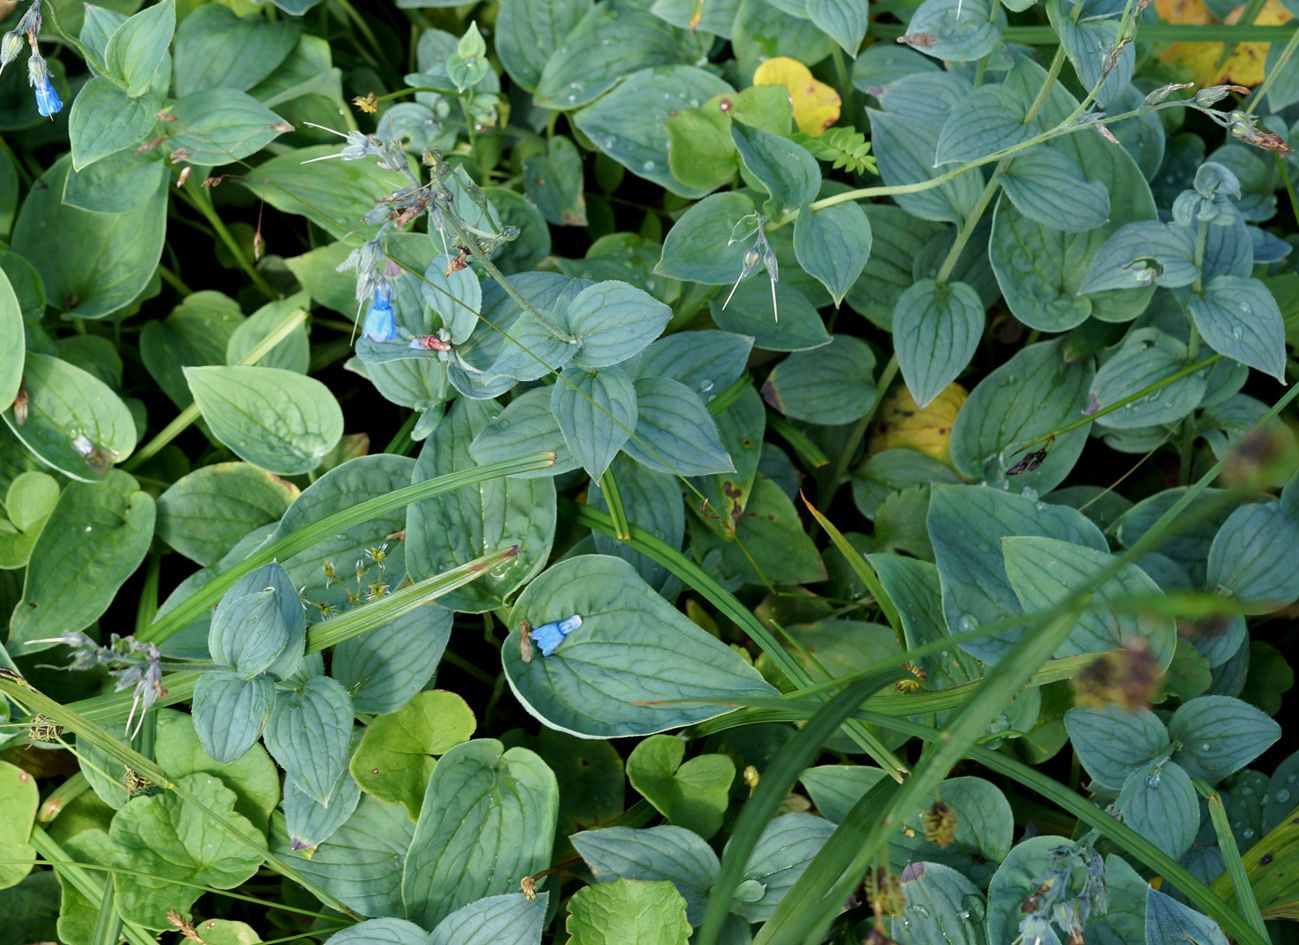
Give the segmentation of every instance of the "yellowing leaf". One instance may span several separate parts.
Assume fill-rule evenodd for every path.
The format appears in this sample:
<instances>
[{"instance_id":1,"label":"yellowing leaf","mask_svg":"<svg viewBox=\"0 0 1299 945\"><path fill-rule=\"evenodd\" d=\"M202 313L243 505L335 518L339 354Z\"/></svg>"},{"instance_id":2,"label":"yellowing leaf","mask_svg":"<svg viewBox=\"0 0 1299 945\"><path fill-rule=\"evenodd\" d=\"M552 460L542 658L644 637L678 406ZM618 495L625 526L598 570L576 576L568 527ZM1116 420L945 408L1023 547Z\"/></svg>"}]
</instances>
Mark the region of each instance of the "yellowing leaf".
<instances>
[{"instance_id":1,"label":"yellowing leaf","mask_svg":"<svg viewBox=\"0 0 1299 945\"><path fill-rule=\"evenodd\" d=\"M869 443L868 455L894 448L910 448L943 462L950 462L950 444L952 427L958 412L968 396L968 392L959 384L953 383L946 388L923 410L919 408L905 386L900 387L884 401Z\"/></svg>"},{"instance_id":2,"label":"yellowing leaf","mask_svg":"<svg viewBox=\"0 0 1299 945\"><path fill-rule=\"evenodd\" d=\"M1223 43L1175 43L1161 55L1161 59L1189 71L1194 82L1202 86L1229 83L1252 87L1262 82L1264 77L1264 65L1270 43L1240 43L1221 68L1219 64L1224 48ZM1207 24L1214 19L1202 0L1155 0L1161 18L1173 23ZM1293 18L1278 0L1269 0L1256 18L1255 23L1261 25L1281 25ZM1237 7L1225 19L1228 24L1237 23L1244 7Z\"/></svg>"},{"instance_id":3,"label":"yellowing leaf","mask_svg":"<svg viewBox=\"0 0 1299 945\"><path fill-rule=\"evenodd\" d=\"M789 93L793 117L801 132L810 136L819 136L836 122L840 115L841 99L834 89L814 78L807 66L789 57L775 57L765 61L755 72L753 82L754 86L775 85L784 85Z\"/></svg>"}]
</instances>

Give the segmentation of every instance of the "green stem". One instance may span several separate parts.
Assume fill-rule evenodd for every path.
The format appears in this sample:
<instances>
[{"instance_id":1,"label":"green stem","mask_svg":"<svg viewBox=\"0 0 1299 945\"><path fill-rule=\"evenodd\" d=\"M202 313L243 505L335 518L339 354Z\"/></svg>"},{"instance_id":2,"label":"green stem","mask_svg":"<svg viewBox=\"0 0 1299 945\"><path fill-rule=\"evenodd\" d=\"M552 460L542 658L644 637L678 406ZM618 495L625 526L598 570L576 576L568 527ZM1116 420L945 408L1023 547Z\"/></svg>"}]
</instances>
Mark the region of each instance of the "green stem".
<instances>
[{"instance_id":1,"label":"green stem","mask_svg":"<svg viewBox=\"0 0 1299 945\"><path fill-rule=\"evenodd\" d=\"M1295 195L1297 194L1290 175L1287 163L1280 152L1274 152L1274 158L1280 171L1291 204L1292 212L1297 220L1299 220L1299 196ZM1299 36L1299 32L1295 35Z\"/></svg>"},{"instance_id":2,"label":"green stem","mask_svg":"<svg viewBox=\"0 0 1299 945\"><path fill-rule=\"evenodd\" d=\"M816 468L827 466L830 461L823 451L804 433L783 417L768 411L767 427L782 437L809 466Z\"/></svg>"},{"instance_id":3,"label":"green stem","mask_svg":"<svg viewBox=\"0 0 1299 945\"><path fill-rule=\"evenodd\" d=\"M899 365L896 353L892 353L875 385L876 396L866 413L855 423L841 453L837 455L828 477L818 482L818 503L828 509L835 495L847 476L848 468L873 419L898 373Z\"/></svg>"},{"instance_id":4,"label":"green stem","mask_svg":"<svg viewBox=\"0 0 1299 945\"><path fill-rule=\"evenodd\" d=\"M410 434L422 414L418 411L411 411L410 415L406 418L402 425L383 451L387 454L408 455L413 443Z\"/></svg>"},{"instance_id":5,"label":"green stem","mask_svg":"<svg viewBox=\"0 0 1299 945\"><path fill-rule=\"evenodd\" d=\"M1283 71L1289 60L1299 48L1299 28L1295 28L1280 56L1268 73L1264 81L1255 91L1244 110L1247 114L1251 113L1267 93L1272 84Z\"/></svg>"},{"instance_id":6,"label":"green stem","mask_svg":"<svg viewBox=\"0 0 1299 945\"><path fill-rule=\"evenodd\" d=\"M134 470L156 454L199 418L200 410L197 404L191 404L121 466L127 472ZM305 321L309 314L305 310L297 309L292 313L273 331L237 362L238 366L253 366L277 346L290 333Z\"/></svg>"},{"instance_id":7,"label":"green stem","mask_svg":"<svg viewBox=\"0 0 1299 945\"><path fill-rule=\"evenodd\" d=\"M283 295L274 289L246 256L243 249L227 228L212 204L209 192L191 180L178 193L184 196L187 202L201 213L212 227L216 234L231 252L240 268L245 272L256 287L269 299L279 299Z\"/></svg>"},{"instance_id":8,"label":"green stem","mask_svg":"<svg viewBox=\"0 0 1299 945\"><path fill-rule=\"evenodd\" d=\"M945 284L992 198L1000 187L1000 179L1010 165L1010 159L1003 159L990 176L982 192L971 209L947 254L935 278L939 285Z\"/></svg>"},{"instance_id":9,"label":"green stem","mask_svg":"<svg viewBox=\"0 0 1299 945\"><path fill-rule=\"evenodd\" d=\"M179 275L173 272L166 266L159 264L157 268L161 279L177 291L182 297L187 296L192 294L192 290L183 282Z\"/></svg>"},{"instance_id":10,"label":"green stem","mask_svg":"<svg viewBox=\"0 0 1299 945\"><path fill-rule=\"evenodd\" d=\"M618 486L612 470L608 467L600 477L600 489L614 524L615 532L615 538L620 541L628 541L630 537L630 525Z\"/></svg>"}]
</instances>

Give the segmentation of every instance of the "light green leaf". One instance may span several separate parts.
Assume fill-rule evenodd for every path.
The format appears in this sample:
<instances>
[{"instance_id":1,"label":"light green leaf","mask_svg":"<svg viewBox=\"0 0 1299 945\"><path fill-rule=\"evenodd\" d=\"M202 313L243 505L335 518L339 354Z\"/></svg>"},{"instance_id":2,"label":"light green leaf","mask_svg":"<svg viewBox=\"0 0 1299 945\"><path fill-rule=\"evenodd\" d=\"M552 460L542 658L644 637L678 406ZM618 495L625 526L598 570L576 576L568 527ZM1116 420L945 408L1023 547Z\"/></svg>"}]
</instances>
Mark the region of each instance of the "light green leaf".
<instances>
[{"instance_id":1,"label":"light green leaf","mask_svg":"<svg viewBox=\"0 0 1299 945\"><path fill-rule=\"evenodd\" d=\"M343 414L331 392L319 381L282 369L258 367L211 366L186 368L184 373L197 403L214 436L243 459L270 472L285 475L307 472L318 467L323 457L336 446L343 433Z\"/></svg>"},{"instance_id":2,"label":"light green leaf","mask_svg":"<svg viewBox=\"0 0 1299 945\"><path fill-rule=\"evenodd\" d=\"M266 748L299 788L322 804L327 802L335 784L347 767L353 723L353 711L350 696L337 681L325 676L312 677L299 691L280 690L276 693L275 706L264 733Z\"/></svg>"},{"instance_id":3,"label":"light green leaf","mask_svg":"<svg viewBox=\"0 0 1299 945\"><path fill-rule=\"evenodd\" d=\"M516 889L520 877L544 870L550 862L558 802L558 790L554 775L535 753L523 748L508 749L494 739L478 739L451 748L439 761L428 784L403 872L402 895L408 916L426 927L433 927L460 908L485 897Z\"/></svg>"},{"instance_id":4,"label":"light green leaf","mask_svg":"<svg viewBox=\"0 0 1299 945\"><path fill-rule=\"evenodd\" d=\"M540 945L542 929L547 912L548 892L539 892L535 901L529 901L523 894L515 893L484 898L458 909L440 922L426 941L426 945L497 945L504 942L513 945Z\"/></svg>"},{"instance_id":5,"label":"light green leaf","mask_svg":"<svg viewBox=\"0 0 1299 945\"><path fill-rule=\"evenodd\" d=\"M20 305L7 275L0 269L0 404L11 405L16 397L23 380L26 350L24 329Z\"/></svg>"},{"instance_id":6,"label":"light green leaf","mask_svg":"<svg viewBox=\"0 0 1299 945\"><path fill-rule=\"evenodd\" d=\"M124 918L152 929L168 928L167 910L187 911L202 892L202 886L231 890L254 875L263 858L256 849L266 847L262 831L233 809L237 796L214 775L196 772L178 780L178 786L197 797L207 810L186 802L174 793L132 799L114 818L110 832L113 866L128 872L114 874L115 904ZM227 833L224 826L213 822L208 811L214 812L243 836L243 841Z\"/></svg>"},{"instance_id":7,"label":"light green leaf","mask_svg":"<svg viewBox=\"0 0 1299 945\"><path fill-rule=\"evenodd\" d=\"M874 383L875 356L866 343L852 336L836 334L828 346L792 354L776 367L763 385L762 394L767 402L786 416L812 423L830 425L850 423L866 415L875 401L877 392Z\"/></svg>"},{"instance_id":8,"label":"light green leaf","mask_svg":"<svg viewBox=\"0 0 1299 945\"><path fill-rule=\"evenodd\" d=\"M570 945L686 945L691 930L686 918L686 902L670 882L642 882L625 878L580 889L568 902L569 915L566 924Z\"/></svg>"},{"instance_id":9,"label":"light green leaf","mask_svg":"<svg viewBox=\"0 0 1299 945\"><path fill-rule=\"evenodd\" d=\"M591 477L597 480L627 441L637 422L637 398L633 382L622 369L615 367L598 372L576 371L566 372L552 388L551 409L558 422L569 450Z\"/></svg>"},{"instance_id":10,"label":"light green leaf","mask_svg":"<svg viewBox=\"0 0 1299 945\"><path fill-rule=\"evenodd\" d=\"M89 373L62 360L32 351L27 353L24 378L29 400L26 422L19 425L11 407L3 415L5 422L28 449L46 464L76 480L95 482L107 475L112 466L128 457L136 446L136 428L128 408L113 390Z\"/></svg>"},{"instance_id":11,"label":"light green leaf","mask_svg":"<svg viewBox=\"0 0 1299 945\"><path fill-rule=\"evenodd\" d=\"M638 415L633 436L622 445L626 454L649 469L678 476L691 476L733 471L734 466L721 444L715 422L699 397L683 384L665 377L642 377L634 382Z\"/></svg>"},{"instance_id":12,"label":"light green leaf","mask_svg":"<svg viewBox=\"0 0 1299 945\"><path fill-rule=\"evenodd\" d=\"M650 8L650 12L683 30L691 28L730 39L740 0L708 0L700 10L696 10L696 0L655 0ZM697 14L702 14L697 23L691 23Z\"/></svg>"},{"instance_id":13,"label":"light green leaf","mask_svg":"<svg viewBox=\"0 0 1299 945\"><path fill-rule=\"evenodd\" d=\"M471 738L477 725L473 712L465 701L455 693L435 690L421 692L403 708L393 714L378 716L367 726L359 747L349 763L349 769L362 790L387 804L403 804L413 821L419 816L427 785L438 756Z\"/></svg>"},{"instance_id":14,"label":"light green leaf","mask_svg":"<svg viewBox=\"0 0 1299 945\"><path fill-rule=\"evenodd\" d=\"M132 16L112 33L107 42L104 53L104 64L110 74L122 84L131 97L141 96L151 88L155 73L167 54L176 25L176 16L174 0L163 1Z\"/></svg>"},{"instance_id":15,"label":"light green leaf","mask_svg":"<svg viewBox=\"0 0 1299 945\"><path fill-rule=\"evenodd\" d=\"M451 256L441 255L436 257L429 263L419 288L425 305L441 316L442 324L450 334L450 342L454 345L460 345L468 339L478 322L478 314L482 307L482 289L474 270L469 267L446 273Z\"/></svg>"},{"instance_id":16,"label":"light green leaf","mask_svg":"<svg viewBox=\"0 0 1299 945\"><path fill-rule=\"evenodd\" d=\"M718 857L699 835L681 827L665 825L646 829L614 827L585 831L572 837L571 842L599 883L606 883L619 878L671 882L687 903L687 922L696 927L702 919L708 896L720 867Z\"/></svg>"},{"instance_id":17,"label":"light green leaf","mask_svg":"<svg viewBox=\"0 0 1299 945\"><path fill-rule=\"evenodd\" d=\"M428 932L411 922L396 918L375 918L358 923L332 935L327 941L336 945L424 945L428 938Z\"/></svg>"},{"instance_id":18,"label":"light green leaf","mask_svg":"<svg viewBox=\"0 0 1299 945\"><path fill-rule=\"evenodd\" d=\"M35 777L26 771L6 762L0 761L0 808L6 812L0 820L0 889L16 886L30 872L37 854L29 842L39 800Z\"/></svg>"},{"instance_id":19,"label":"light green leaf","mask_svg":"<svg viewBox=\"0 0 1299 945\"><path fill-rule=\"evenodd\" d=\"M230 8L220 4L205 4L187 14L175 32L175 95L182 98L194 92L220 88L229 88L246 91L272 74L294 50L302 31L299 21L283 18L268 20L262 16L237 16Z\"/></svg>"},{"instance_id":20,"label":"light green leaf","mask_svg":"<svg viewBox=\"0 0 1299 945\"><path fill-rule=\"evenodd\" d=\"M519 553L469 585L442 598L441 603L452 610L477 613L498 608L543 568L549 556L556 526L555 490L552 478L511 479L492 479L412 504L407 511L406 537L407 565L413 580L420 580L476 557L516 546ZM412 480L416 482L470 469L475 466L468 447L498 413L494 403L461 398L454 404L421 449Z\"/></svg>"},{"instance_id":21,"label":"light green leaf","mask_svg":"<svg viewBox=\"0 0 1299 945\"><path fill-rule=\"evenodd\" d=\"M108 78L96 77L87 83L73 101L69 117L69 135L74 171L78 171L115 152L132 147L144 139L154 127L160 104L156 96L147 93L133 98Z\"/></svg>"},{"instance_id":22,"label":"light green leaf","mask_svg":"<svg viewBox=\"0 0 1299 945\"><path fill-rule=\"evenodd\" d=\"M707 705L644 706L632 703L658 699L722 698L770 694L772 690L753 669L722 643L696 626L647 586L624 560L604 556L578 556L551 567L526 588L510 613L511 632L502 650L504 668L512 690L529 711L551 727L589 738L650 734L725 714L726 707ZM579 615L584 622L547 658L534 651L530 662L522 661L518 625L525 618L533 627Z\"/></svg>"},{"instance_id":23,"label":"light green leaf","mask_svg":"<svg viewBox=\"0 0 1299 945\"><path fill-rule=\"evenodd\" d=\"M227 345L226 364L235 365L251 353L260 342L271 334L298 310L311 308L311 299L304 290L287 297L267 303L236 327ZM310 365L310 345L305 322L297 326L269 352L257 361L258 366L278 368L306 375Z\"/></svg>"},{"instance_id":24,"label":"light green leaf","mask_svg":"<svg viewBox=\"0 0 1299 945\"><path fill-rule=\"evenodd\" d=\"M155 510L153 498L138 489L134 478L116 469L100 484L74 482L65 487L33 548L22 597L9 623L10 645L57 636L66 631L82 631L106 611L119 588L143 560L153 536ZM23 648L22 652L34 652L47 646Z\"/></svg>"},{"instance_id":25,"label":"light green leaf","mask_svg":"<svg viewBox=\"0 0 1299 945\"><path fill-rule=\"evenodd\" d=\"M144 203L163 186L167 173L166 166L156 153L140 153L128 147L99 160L89 167L79 172L70 172L65 179L63 203L76 208L96 213L113 214L127 213Z\"/></svg>"},{"instance_id":26,"label":"light green leaf","mask_svg":"<svg viewBox=\"0 0 1299 945\"><path fill-rule=\"evenodd\" d=\"M672 823L708 839L720 829L729 798L729 791L736 774L734 764L730 757L720 754L702 754L682 763L686 745L679 737L655 735L639 743L628 758L626 764L627 777L632 786Z\"/></svg>"},{"instance_id":27,"label":"light green leaf","mask_svg":"<svg viewBox=\"0 0 1299 945\"><path fill-rule=\"evenodd\" d=\"M305 216L336 239L343 239L351 235L363 216L374 208L373 197L389 193L409 183L397 172L381 169L371 160L345 162L337 159L341 147L330 144L298 149L263 162L253 170L233 179L272 206L286 213Z\"/></svg>"},{"instance_id":28,"label":"light green leaf","mask_svg":"<svg viewBox=\"0 0 1299 945\"><path fill-rule=\"evenodd\" d=\"M234 763L220 763L203 750L190 717L183 713L169 710L159 710L157 717L156 761L174 778L197 773L213 774L236 795L234 810L259 828L265 825L280 798L280 775L265 749L255 746Z\"/></svg>"},{"instance_id":29,"label":"light green leaf","mask_svg":"<svg viewBox=\"0 0 1299 945\"><path fill-rule=\"evenodd\" d=\"M66 180L71 168L71 157L60 158L41 178L41 185L30 190L13 231L12 246L32 263L42 279L50 305L66 314L86 318L101 318L126 306L143 292L153 276L162 251L167 201L167 187L161 186L130 212L117 214L88 212L62 203Z\"/></svg>"},{"instance_id":30,"label":"light green leaf","mask_svg":"<svg viewBox=\"0 0 1299 945\"><path fill-rule=\"evenodd\" d=\"M296 487L256 467L242 463L218 463L203 467L178 480L159 497L157 503L157 535L174 549L202 566L213 566L250 532L261 526L278 521L298 493Z\"/></svg>"},{"instance_id":31,"label":"light green leaf","mask_svg":"<svg viewBox=\"0 0 1299 945\"><path fill-rule=\"evenodd\" d=\"M177 101L171 111L180 130L167 141L175 161L179 153L184 161L204 166L216 166L243 159L259 151L282 133L294 130L278 116L246 93L231 89L211 89L192 93Z\"/></svg>"},{"instance_id":32,"label":"light green leaf","mask_svg":"<svg viewBox=\"0 0 1299 945\"><path fill-rule=\"evenodd\" d=\"M225 365L229 340L244 317L238 303L219 292L201 291L189 296L164 319L154 319L145 324L140 337L140 354L149 373L178 408L183 409L194 402L183 372L186 366Z\"/></svg>"},{"instance_id":33,"label":"light green leaf","mask_svg":"<svg viewBox=\"0 0 1299 945\"><path fill-rule=\"evenodd\" d=\"M550 56L538 79L533 98L537 105L553 109L571 109L595 100L611 88L621 78L646 67L695 63L706 53L707 45L702 36L693 36L642 10L597 5L586 13Z\"/></svg>"},{"instance_id":34,"label":"light green leaf","mask_svg":"<svg viewBox=\"0 0 1299 945\"><path fill-rule=\"evenodd\" d=\"M529 92L535 91L545 65L556 49L594 4L591 0L503 0L496 21L495 48L503 66L513 80Z\"/></svg>"},{"instance_id":35,"label":"light green leaf","mask_svg":"<svg viewBox=\"0 0 1299 945\"><path fill-rule=\"evenodd\" d=\"M755 127L751 127L739 122L732 122L731 134L745 168L757 179L771 196L763 208L764 215L778 220L788 211L802 207L815 197L821 185L820 169L816 160L808 151L789 140Z\"/></svg>"},{"instance_id":36,"label":"light green leaf","mask_svg":"<svg viewBox=\"0 0 1299 945\"><path fill-rule=\"evenodd\" d=\"M870 220L859 204L843 203L815 212L808 209L801 212L795 222L794 246L800 265L826 287L838 306L860 276L871 254L872 236Z\"/></svg>"}]
</instances>

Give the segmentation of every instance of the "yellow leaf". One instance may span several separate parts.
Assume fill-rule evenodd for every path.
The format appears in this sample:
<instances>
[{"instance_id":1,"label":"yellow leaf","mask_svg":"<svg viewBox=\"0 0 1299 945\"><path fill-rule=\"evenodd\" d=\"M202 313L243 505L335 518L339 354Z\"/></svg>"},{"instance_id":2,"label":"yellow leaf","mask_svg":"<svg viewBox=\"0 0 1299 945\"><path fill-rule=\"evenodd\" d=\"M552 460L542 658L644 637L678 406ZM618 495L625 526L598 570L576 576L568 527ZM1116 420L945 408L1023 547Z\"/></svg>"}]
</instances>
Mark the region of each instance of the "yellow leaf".
<instances>
[{"instance_id":1,"label":"yellow leaf","mask_svg":"<svg viewBox=\"0 0 1299 945\"><path fill-rule=\"evenodd\" d=\"M902 386L884 401L868 448L868 456L892 448L910 448L945 463L950 461L950 444L952 427L958 412L968 396L968 392L959 384L951 383L924 410L920 410L906 387Z\"/></svg>"},{"instance_id":2,"label":"yellow leaf","mask_svg":"<svg viewBox=\"0 0 1299 945\"><path fill-rule=\"evenodd\" d=\"M789 57L774 57L761 64L755 72L753 82L754 86L773 85L784 85L789 93L793 117L801 133L814 137L819 136L836 122L840 115L841 99L834 89L814 78L807 66Z\"/></svg>"},{"instance_id":3,"label":"yellow leaf","mask_svg":"<svg viewBox=\"0 0 1299 945\"><path fill-rule=\"evenodd\" d=\"M1218 65L1224 49L1223 43L1183 43L1174 43L1159 58L1187 69L1196 83L1203 86L1229 83L1252 87L1263 81L1265 61L1270 43L1240 43L1222 67ZM1214 21L1203 0L1156 0L1157 9L1164 20L1174 23L1206 24ZM1278 0L1269 0L1254 21L1260 25L1281 25L1293 18ZM1244 6L1234 9L1225 19L1228 24L1237 23Z\"/></svg>"}]
</instances>

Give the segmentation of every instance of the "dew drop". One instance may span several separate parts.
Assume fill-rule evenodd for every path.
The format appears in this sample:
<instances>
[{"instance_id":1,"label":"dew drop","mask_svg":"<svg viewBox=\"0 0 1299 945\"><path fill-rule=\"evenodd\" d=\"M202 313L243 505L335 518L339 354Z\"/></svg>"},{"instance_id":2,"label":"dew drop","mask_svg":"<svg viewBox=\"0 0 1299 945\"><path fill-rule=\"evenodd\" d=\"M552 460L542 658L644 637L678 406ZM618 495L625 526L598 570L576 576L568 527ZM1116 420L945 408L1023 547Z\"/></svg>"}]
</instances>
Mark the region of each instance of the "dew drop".
<instances>
[{"instance_id":1,"label":"dew drop","mask_svg":"<svg viewBox=\"0 0 1299 945\"><path fill-rule=\"evenodd\" d=\"M656 162L649 160L642 163L642 170L648 172L652 171L657 167Z\"/></svg>"},{"instance_id":2,"label":"dew drop","mask_svg":"<svg viewBox=\"0 0 1299 945\"><path fill-rule=\"evenodd\" d=\"M1045 512L1048 508L1048 504L1041 501L1035 502L1035 510L1039 512Z\"/></svg>"},{"instance_id":3,"label":"dew drop","mask_svg":"<svg viewBox=\"0 0 1299 945\"><path fill-rule=\"evenodd\" d=\"M1202 743L1200 747L1201 751L1207 752L1211 749L1211 745L1208 743Z\"/></svg>"},{"instance_id":4,"label":"dew drop","mask_svg":"<svg viewBox=\"0 0 1299 945\"><path fill-rule=\"evenodd\" d=\"M1245 828L1241 833L1242 837L1246 839L1250 839L1254 836L1255 832L1252 828Z\"/></svg>"},{"instance_id":5,"label":"dew drop","mask_svg":"<svg viewBox=\"0 0 1299 945\"><path fill-rule=\"evenodd\" d=\"M1237 341L1242 340L1243 336L1243 332L1241 328L1237 327L1233 327L1231 331L1232 338Z\"/></svg>"},{"instance_id":6,"label":"dew drop","mask_svg":"<svg viewBox=\"0 0 1299 945\"><path fill-rule=\"evenodd\" d=\"M1021 490L1020 495L1026 498L1035 500L1038 498L1039 494L1037 490L1030 486L1026 486Z\"/></svg>"},{"instance_id":7,"label":"dew drop","mask_svg":"<svg viewBox=\"0 0 1299 945\"><path fill-rule=\"evenodd\" d=\"M968 632L973 630L978 626L978 622L971 614L963 614L958 621L958 630L961 632Z\"/></svg>"},{"instance_id":8,"label":"dew drop","mask_svg":"<svg viewBox=\"0 0 1299 945\"><path fill-rule=\"evenodd\" d=\"M1276 791L1275 795L1277 802L1283 804L1288 803L1291 797L1291 794L1289 790L1283 788Z\"/></svg>"}]
</instances>

